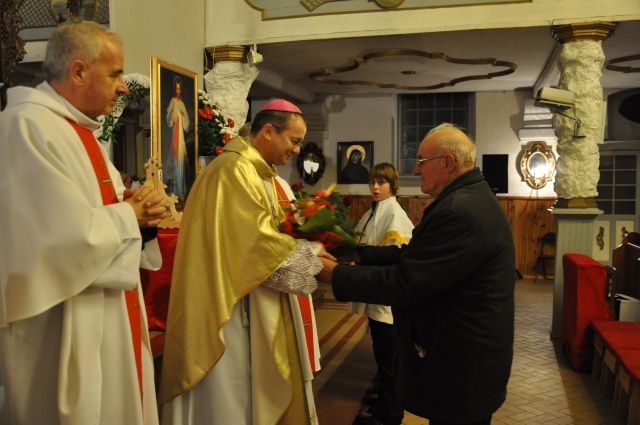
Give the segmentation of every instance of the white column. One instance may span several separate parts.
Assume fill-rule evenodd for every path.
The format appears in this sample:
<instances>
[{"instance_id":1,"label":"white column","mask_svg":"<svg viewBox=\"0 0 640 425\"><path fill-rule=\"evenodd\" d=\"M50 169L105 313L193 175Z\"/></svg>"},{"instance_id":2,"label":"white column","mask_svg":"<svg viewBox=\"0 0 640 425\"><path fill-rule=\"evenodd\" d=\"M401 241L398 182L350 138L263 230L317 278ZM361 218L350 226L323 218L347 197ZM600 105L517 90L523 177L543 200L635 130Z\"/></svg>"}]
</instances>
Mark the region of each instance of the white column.
<instances>
[{"instance_id":1,"label":"white column","mask_svg":"<svg viewBox=\"0 0 640 425\"><path fill-rule=\"evenodd\" d=\"M603 142L601 133L602 119L601 108L603 93L600 81L604 59L601 42L613 34L615 24L604 22L586 23L555 26L550 33L563 44L558 61L561 71L559 88L570 91L574 94L574 106L561 114L555 113L554 124L558 138L557 149L558 157L554 189L557 194L560 208L565 207L590 208L596 208L597 186L599 179L599 145Z\"/></svg>"},{"instance_id":2,"label":"white column","mask_svg":"<svg viewBox=\"0 0 640 425\"><path fill-rule=\"evenodd\" d=\"M580 198L595 198L597 194L597 184L599 180L599 151L598 144L602 143L599 130L601 123L600 105L602 101L603 92L600 84L601 72L604 60L601 41L579 40L564 44L559 60L562 71L559 87L574 93L574 106L562 115L556 114L554 118L554 125L558 136L557 151L559 158L556 169L556 181L554 188L559 198L567 199Z\"/></svg>"},{"instance_id":3,"label":"white column","mask_svg":"<svg viewBox=\"0 0 640 425\"><path fill-rule=\"evenodd\" d=\"M557 219L556 252L551 338L562 338L562 330L564 281L562 260L565 253L578 253L593 257L594 219L602 213L595 201L599 176L599 151L598 144L603 142L600 136L602 92L600 81L604 57L601 43L614 33L616 25L608 22L592 22L555 26L550 33L564 46L558 59L561 71L559 88L574 92L574 107L554 117L554 125L558 137L557 150L559 158L557 162L554 189L558 196L558 200L551 211Z\"/></svg>"},{"instance_id":4,"label":"white column","mask_svg":"<svg viewBox=\"0 0 640 425\"><path fill-rule=\"evenodd\" d=\"M569 253L577 253L592 256L592 251L594 236L594 218L603 213L598 208L554 208L551 212L557 219L556 249L554 281L551 338L561 338L562 334L563 303L564 289L564 280L562 262L564 254Z\"/></svg>"}]
</instances>

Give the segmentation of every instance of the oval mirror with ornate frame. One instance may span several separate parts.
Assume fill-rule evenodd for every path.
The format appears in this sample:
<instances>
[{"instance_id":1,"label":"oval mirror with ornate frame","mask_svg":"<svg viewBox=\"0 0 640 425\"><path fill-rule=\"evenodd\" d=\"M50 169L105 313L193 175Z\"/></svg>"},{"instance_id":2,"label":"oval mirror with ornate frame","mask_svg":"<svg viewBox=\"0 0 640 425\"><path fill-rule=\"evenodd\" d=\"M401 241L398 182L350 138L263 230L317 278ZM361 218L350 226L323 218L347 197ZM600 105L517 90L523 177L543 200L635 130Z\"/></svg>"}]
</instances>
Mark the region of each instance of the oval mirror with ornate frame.
<instances>
[{"instance_id":1,"label":"oval mirror with ornate frame","mask_svg":"<svg viewBox=\"0 0 640 425\"><path fill-rule=\"evenodd\" d=\"M319 147L314 143L307 143L301 150L297 160L297 167L301 178L308 184L313 185L318 182L323 175L326 165L325 157Z\"/></svg>"},{"instance_id":2,"label":"oval mirror with ornate frame","mask_svg":"<svg viewBox=\"0 0 640 425\"><path fill-rule=\"evenodd\" d=\"M542 141L535 141L528 145L523 147L521 157L519 161L520 165L519 169L523 179L531 188L536 189L543 188L548 182L552 180L556 164L555 156L552 151L551 147Z\"/></svg>"}]
</instances>

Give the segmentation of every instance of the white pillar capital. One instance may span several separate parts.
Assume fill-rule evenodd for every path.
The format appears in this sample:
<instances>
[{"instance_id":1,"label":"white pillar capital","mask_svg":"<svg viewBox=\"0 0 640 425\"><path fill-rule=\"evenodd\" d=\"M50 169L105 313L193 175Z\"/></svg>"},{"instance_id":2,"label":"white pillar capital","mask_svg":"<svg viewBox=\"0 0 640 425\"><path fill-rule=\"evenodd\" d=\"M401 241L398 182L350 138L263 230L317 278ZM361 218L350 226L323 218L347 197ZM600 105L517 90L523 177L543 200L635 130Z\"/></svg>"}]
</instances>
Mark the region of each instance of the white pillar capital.
<instances>
[{"instance_id":1,"label":"white pillar capital","mask_svg":"<svg viewBox=\"0 0 640 425\"><path fill-rule=\"evenodd\" d=\"M214 63L213 68L203 76L206 91L212 96L212 100L220 105L226 115L234 120L236 132L246 122L249 106L247 99L248 93L252 83L257 78L259 71L255 66L250 65L245 61L248 50L247 46L218 46L205 49L207 54L213 57Z\"/></svg>"}]
</instances>

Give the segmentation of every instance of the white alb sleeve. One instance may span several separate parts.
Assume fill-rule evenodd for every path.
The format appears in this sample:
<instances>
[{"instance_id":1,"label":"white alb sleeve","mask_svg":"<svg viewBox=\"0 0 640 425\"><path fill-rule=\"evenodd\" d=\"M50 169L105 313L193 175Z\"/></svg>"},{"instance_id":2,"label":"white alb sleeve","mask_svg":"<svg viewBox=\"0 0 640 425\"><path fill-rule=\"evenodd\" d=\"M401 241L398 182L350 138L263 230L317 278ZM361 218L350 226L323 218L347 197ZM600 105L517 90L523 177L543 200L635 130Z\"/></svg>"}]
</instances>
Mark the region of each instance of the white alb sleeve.
<instances>
[{"instance_id":1,"label":"white alb sleeve","mask_svg":"<svg viewBox=\"0 0 640 425\"><path fill-rule=\"evenodd\" d=\"M283 292L290 293L296 295L305 295L314 292L317 288L317 281L315 277L322 269L323 265L318 255L321 249L319 244L307 241L302 239L298 239L296 248L285 260L282 264L263 284L273 289Z\"/></svg>"}]
</instances>

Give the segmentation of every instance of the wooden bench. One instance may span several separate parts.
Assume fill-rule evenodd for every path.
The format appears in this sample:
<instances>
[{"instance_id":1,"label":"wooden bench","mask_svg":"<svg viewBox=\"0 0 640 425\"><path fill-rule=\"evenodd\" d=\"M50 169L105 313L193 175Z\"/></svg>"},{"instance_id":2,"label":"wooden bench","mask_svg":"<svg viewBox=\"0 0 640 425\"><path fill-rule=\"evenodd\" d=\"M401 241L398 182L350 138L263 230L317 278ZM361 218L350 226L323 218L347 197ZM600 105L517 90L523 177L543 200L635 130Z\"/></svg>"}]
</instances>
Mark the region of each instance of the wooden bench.
<instances>
[{"instance_id":1,"label":"wooden bench","mask_svg":"<svg viewBox=\"0 0 640 425\"><path fill-rule=\"evenodd\" d=\"M636 425L640 424L640 351L629 349L621 349L616 353L620 363L619 365L614 393L615 406L618 417L622 419L626 416L628 425Z\"/></svg>"},{"instance_id":2,"label":"wooden bench","mask_svg":"<svg viewBox=\"0 0 640 425\"><path fill-rule=\"evenodd\" d=\"M616 411L619 418L627 418L627 425L640 425L640 322L625 322L601 320L593 320L590 325L594 332L594 346L595 350L593 372L594 376L600 370L600 386L606 395L613 395L613 407Z\"/></svg>"}]
</instances>

